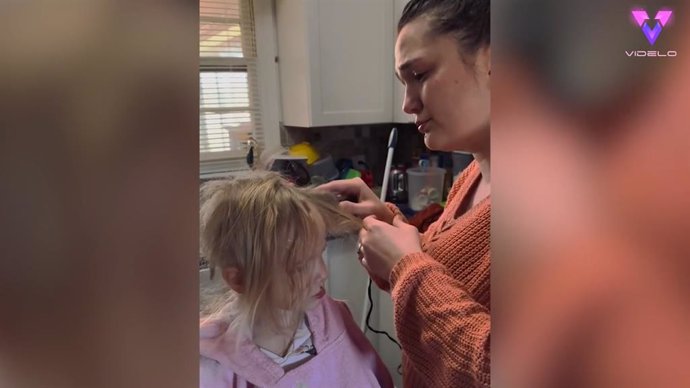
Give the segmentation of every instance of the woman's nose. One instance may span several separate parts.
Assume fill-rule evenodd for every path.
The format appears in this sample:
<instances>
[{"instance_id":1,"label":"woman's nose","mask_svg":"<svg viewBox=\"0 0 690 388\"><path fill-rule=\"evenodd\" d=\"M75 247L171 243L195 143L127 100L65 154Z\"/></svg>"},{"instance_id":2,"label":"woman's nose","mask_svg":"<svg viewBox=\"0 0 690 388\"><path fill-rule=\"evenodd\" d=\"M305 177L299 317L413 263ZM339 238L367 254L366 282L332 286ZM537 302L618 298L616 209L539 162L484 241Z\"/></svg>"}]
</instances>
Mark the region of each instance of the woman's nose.
<instances>
[{"instance_id":1,"label":"woman's nose","mask_svg":"<svg viewBox=\"0 0 690 388\"><path fill-rule=\"evenodd\" d=\"M402 109L405 113L410 114L418 114L421 110L422 105L420 100L416 92L415 92L408 86L405 90L405 94L404 96Z\"/></svg>"}]
</instances>

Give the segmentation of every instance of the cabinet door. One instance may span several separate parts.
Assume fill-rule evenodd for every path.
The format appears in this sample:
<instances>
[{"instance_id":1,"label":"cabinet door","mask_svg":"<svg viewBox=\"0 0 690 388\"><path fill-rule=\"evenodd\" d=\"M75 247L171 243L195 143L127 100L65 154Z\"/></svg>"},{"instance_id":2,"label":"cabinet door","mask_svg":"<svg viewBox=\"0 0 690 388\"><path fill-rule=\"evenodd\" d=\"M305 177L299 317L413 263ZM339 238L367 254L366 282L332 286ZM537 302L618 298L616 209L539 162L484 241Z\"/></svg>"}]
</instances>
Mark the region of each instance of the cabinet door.
<instances>
[{"instance_id":1,"label":"cabinet door","mask_svg":"<svg viewBox=\"0 0 690 388\"><path fill-rule=\"evenodd\" d=\"M390 33L393 28L393 0L277 0L278 30L283 120L286 125L303 126L320 126L392 122L392 100L393 44Z\"/></svg>"},{"instance_id":2,"label":"cabinet door","mask_svg":"<svg viewBox=\"0 0 690 388\"><path fill-rule=\"evenodd\" d=\"M393 121L397 123L406 123L415 121L414 115L408 115L402 110L402 106L404 97L405 89L401 82L393 75L394 88L393 93ZM403 9L409 0L394 0L394 25L393 30L394 32L393 41L394 46L397 35L397 24L402 14Z\"/></svg>"}]
</instances>

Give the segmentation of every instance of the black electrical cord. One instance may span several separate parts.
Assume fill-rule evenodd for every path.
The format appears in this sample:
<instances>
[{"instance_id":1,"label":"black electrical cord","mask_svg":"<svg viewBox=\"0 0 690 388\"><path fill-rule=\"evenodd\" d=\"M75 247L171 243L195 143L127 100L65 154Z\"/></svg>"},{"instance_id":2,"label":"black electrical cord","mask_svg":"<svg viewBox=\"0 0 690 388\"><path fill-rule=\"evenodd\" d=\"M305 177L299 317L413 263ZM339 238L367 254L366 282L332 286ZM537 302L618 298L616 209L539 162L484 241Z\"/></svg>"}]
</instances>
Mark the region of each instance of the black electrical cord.
<instances>
[{"instance_id":1,"label":"black electrical cord","mask_svg":"<svg viewBox=\"0 0 690 388\"><path fill-rule=\"evenodd\" d=\"M366 325L367 329L377 334L383 334L387 336L391 341L397 345L400 350L402 350L401 346L390 334L385 331L379 330L374 329L370 324L370 317L372 313L373 307L372 291L371 280L368 283L368 294L369 306L368 311L366 317ZM400 364L397 369L398 374L402 375L401 366Z\"/></svg>"}]
</instances>

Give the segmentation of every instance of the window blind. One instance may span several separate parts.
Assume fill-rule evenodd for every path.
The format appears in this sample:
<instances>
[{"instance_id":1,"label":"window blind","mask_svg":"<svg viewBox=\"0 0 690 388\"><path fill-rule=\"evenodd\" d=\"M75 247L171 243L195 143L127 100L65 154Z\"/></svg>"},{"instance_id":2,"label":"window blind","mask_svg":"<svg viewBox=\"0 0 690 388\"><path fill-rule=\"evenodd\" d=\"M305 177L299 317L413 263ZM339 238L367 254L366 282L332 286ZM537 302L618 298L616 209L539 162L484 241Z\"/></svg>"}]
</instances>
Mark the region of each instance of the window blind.
<instances>
[{"instance_id":1,"label":"window blind","mask_svg":"<svg viewBox=\"0 0 690 388\"><path fill-rule=\"evenodd\" d=\"M200 162L225 161L233 169L245 168L244 160L248 149L248 139L253 138L260 146L263 142L257 68L257 59L254 16L252 0L200 0Z\"/></svg>"}]
</instances>

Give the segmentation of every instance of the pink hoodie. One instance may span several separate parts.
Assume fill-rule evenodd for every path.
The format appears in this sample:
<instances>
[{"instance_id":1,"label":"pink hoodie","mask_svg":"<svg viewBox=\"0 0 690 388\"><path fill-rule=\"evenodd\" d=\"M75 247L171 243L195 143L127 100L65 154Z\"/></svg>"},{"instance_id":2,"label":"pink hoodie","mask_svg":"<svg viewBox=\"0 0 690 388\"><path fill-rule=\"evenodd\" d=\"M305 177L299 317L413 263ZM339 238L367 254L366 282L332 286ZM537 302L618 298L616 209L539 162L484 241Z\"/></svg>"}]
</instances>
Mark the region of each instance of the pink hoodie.
<instances>
[{"instance_id":1,"label":"pink hoodie","mask_svg":"<svg viewBox=\"0 0 690 388\"><path fill-rule=\"evenodd\" d=\"M322 388L354 387L361 388L377 387L390 388L394 386L390 375L380 358L354 321L350 312L345 303L334 300L327 295L314 308L307 312L307 319L313 335L312 340L318 354L305 363L287 372L274 362L249 340L243 340L236 348L235 339L227 329L227 324L213 322L202 325L200 329L200 388L246 388L257 387Z\"/></svg>"}]
</instances>

